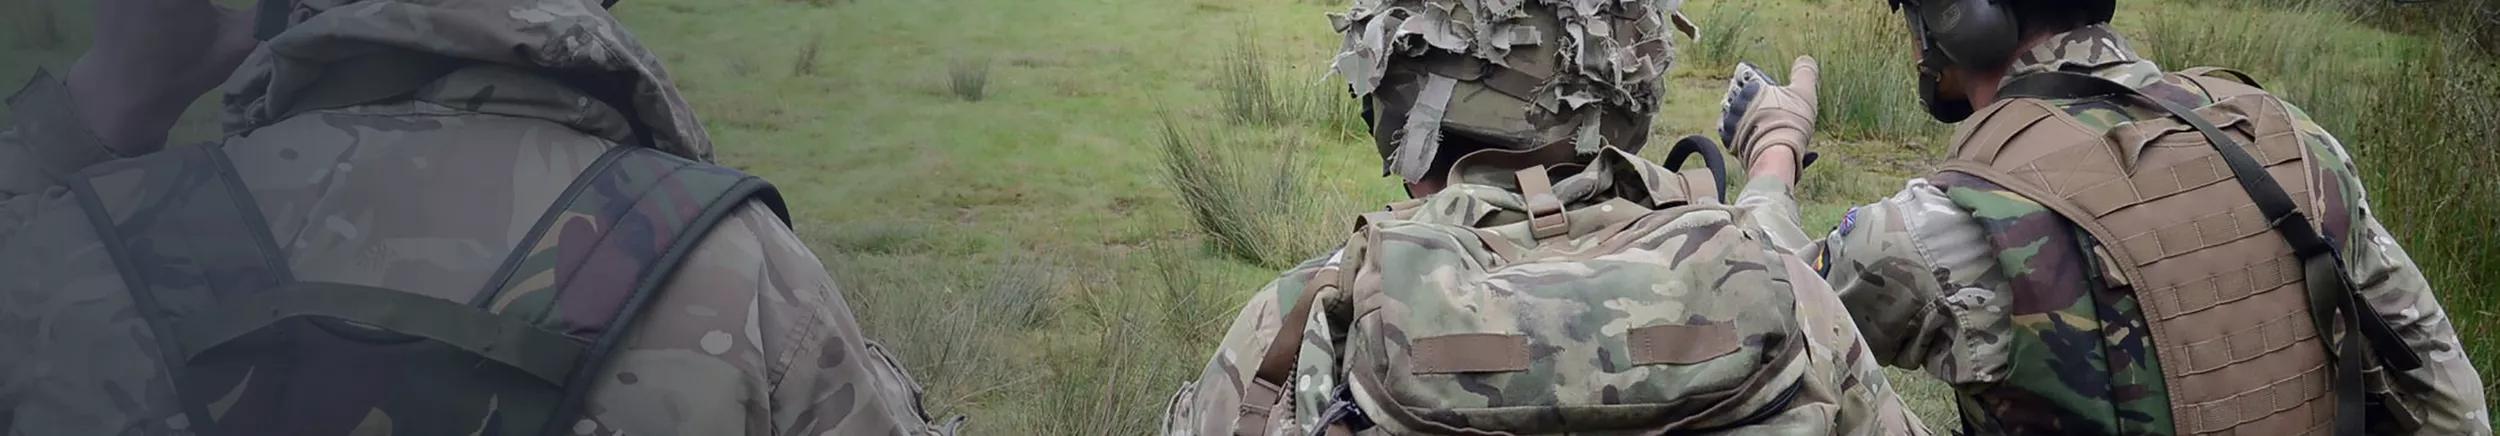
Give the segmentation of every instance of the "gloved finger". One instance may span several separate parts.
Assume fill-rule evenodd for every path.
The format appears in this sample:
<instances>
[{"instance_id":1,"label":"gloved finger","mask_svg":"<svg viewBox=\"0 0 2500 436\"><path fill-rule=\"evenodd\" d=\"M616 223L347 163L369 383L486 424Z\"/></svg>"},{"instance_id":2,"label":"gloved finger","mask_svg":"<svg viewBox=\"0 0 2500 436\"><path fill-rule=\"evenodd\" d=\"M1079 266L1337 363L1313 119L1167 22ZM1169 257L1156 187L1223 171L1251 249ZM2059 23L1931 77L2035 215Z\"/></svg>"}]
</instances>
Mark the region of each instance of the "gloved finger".
<instances>
[{"instance_id":1,"label":"gloved finger","mask_svg":"<svg viewBox=\"0 0 2500 436\"><path fill-rule=\"evenodd\" d=\"M1819 81L1819 64L1813 57L1800 55L1794 62L1788 78L1789 82L1787 88L1800 97L1804 98L1809 106L1817 102L1816 94Z\"/></svg>"}]
</instances>

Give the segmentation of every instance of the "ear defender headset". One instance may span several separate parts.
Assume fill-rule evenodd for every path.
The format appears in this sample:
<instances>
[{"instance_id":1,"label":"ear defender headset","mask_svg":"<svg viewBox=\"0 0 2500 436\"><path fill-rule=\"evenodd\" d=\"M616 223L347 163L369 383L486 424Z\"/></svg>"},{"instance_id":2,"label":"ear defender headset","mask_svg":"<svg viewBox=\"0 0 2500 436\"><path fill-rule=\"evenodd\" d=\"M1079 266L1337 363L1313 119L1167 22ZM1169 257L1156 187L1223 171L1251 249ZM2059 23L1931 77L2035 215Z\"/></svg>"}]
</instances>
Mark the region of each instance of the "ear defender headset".
<instances>
[{"instance_id":1,"label":"ear defender headset","mask_svg":"<svg viewBox=\"0 0 2500 436\"><path fill-rule=\"evenodd\" d=\"M2010 61L2021 39L2018 22L2006 3L2013 0L1890 0L1891 7L1903 13L1921 53L1919 87L1920 97L1931 116L1940 121L1950 123L1962 121L1976 110L1968 99L1940 101L1939 89L1945 69L1953 67L1974 68L1996 68Z\"/></svg>"}]
</instances>

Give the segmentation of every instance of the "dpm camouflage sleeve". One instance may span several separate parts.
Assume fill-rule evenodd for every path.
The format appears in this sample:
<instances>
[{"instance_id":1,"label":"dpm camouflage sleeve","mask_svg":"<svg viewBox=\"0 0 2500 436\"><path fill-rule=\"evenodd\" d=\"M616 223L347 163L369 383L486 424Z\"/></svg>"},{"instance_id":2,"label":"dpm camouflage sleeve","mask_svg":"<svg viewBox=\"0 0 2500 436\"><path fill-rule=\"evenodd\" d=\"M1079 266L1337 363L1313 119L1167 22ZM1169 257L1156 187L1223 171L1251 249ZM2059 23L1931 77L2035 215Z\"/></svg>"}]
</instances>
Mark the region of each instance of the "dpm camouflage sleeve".
<instances>
[{"instance_id":1,"label":"dpm camouflage sleeve","mask_svg":"<svg viewBox=\"0 0 2500 436\"><path fill-rule=\"evenodd\" d=\"M2010 351L2003 340L2011 329L2007 277L1997 270L1985 231L1972 214L1954 204L1941 189L1922 179L1912 179L1895 196L1852 209L1818 247L1825 259L1820 266L1846 306L1874 357L1886 365L1909 369L1922 369L1958 387L2004 380Z\"/></svg>"},{"instance_id":2,"label":"dpm camouflage sleeve","mask_svg":"<svg viewBox=\"0 0 2500 436\"><path fill-rule=\"evenodd\" d=\"M574 424L575 434L835 435L932 434L918 402L920 387L876 344L864 338L848 306L817 257L761 203L751 203L720 223L702 240L652 304L620 352L597 381L588 410L593 418Z\"/></svg>"},{"instance_id":3,"label":"dpm camouflage sleeve","mask_svg":"<svg viewBox=\"0 0 2500 436\"><path fill-rule=\"evenodd\" d=\"M1734 205L1746 210L1754 223L1768 235L1774 247L1784 252L1794 254L1810 253L1813 242L1803 229L1802 212L1788 184L1776 178L1758 176L1748 179Z\"/></svg>"},{"instance_id":4,"label":"dpm camouflage sleeve","mask_svg":"<svg viewBox=\"0 0 2500 436\"><path fill-rule=\"evenodd\" d=\"M2379 316L2393 326L2406 345L2425 360L2423 368L2390 374L2392 389L2423 424L2419 434L2493 434L2481 379L2467 358L2453 326L2422 272L2376 216L2366 199L2366 190L2359 180L2357 167L2343 145L2298 108L2289 107L2307 150L2317 186L2309 190L2328 202L2327 210L2341 209L2350 214L2348 220L2326 220L2328 238L2338 239L2352 281ZM2347 204L2333 204L2338 199L2350 199Z\"/></svg>"}]
</instances>

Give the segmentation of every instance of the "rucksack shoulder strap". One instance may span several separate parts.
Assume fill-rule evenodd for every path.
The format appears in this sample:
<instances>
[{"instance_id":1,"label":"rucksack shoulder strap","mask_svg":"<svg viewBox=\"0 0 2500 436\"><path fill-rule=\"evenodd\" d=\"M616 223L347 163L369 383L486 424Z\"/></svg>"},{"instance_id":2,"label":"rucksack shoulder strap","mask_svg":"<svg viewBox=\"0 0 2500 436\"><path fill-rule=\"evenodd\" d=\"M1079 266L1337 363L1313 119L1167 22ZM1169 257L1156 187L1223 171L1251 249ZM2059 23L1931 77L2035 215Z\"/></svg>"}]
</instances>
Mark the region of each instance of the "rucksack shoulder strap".
<instances>
[{"instance_id":1,"label":"rucksack shoulder strap","mask_svg":"<svg viewBox=\"0 0 2500 436\"><path fill-rule=\"evenodd\" d=\"M1324 291L1341 287L1345 280L1344 273L1355 268L1343 265L1349 262L1360 263L1361 249L1350 242L1347 247L1325 265L1313 271L1286 309L1278 331L1264 347L1255 364L1253 377L1240 387L1239 397L1242 406L1235 418L1235 427L1237 435L1264 435L1275 411L1268 409L1287 394L1286 384L1294 369L1307 324L1319 296Z\"/></svg>"},{"instance_id":2,"label":"rucksack shoulder strap","mask_svg":"<svg viewBox=\"0 0 2500 436\"><path fill-rule=\"evenodd\" d=\"M720 166L685 159L644 147L616 146L592 163L539 219L472 304L490 313L527 320L533 325L589 344L564 386L564 398L548 426L567 425L580 411L587 390L646 306L711 228L752 201L768 206L787 226L788 212L776 189L760 178Z\"/></svg>"},{"instance_id":3,"label":"rucksack shoulder strap","mask_svg":"<svg viewBox=\"0 0 2500 436\"><path fill-rule=\"evenodd\" d=\"M155 333L167 373L175 381L185 380L183 361L195 350L181 344L172 320L212 309L220 300L253 294L293 281L292 271L271 235L256 202L221 149L212 144L173 147L150 155L95 165L65 180L86 213L96 235L117 267L137 311ZM208 415L202 403L185 401L185 412L205 427Z\"/></svg>"}]
</instances>

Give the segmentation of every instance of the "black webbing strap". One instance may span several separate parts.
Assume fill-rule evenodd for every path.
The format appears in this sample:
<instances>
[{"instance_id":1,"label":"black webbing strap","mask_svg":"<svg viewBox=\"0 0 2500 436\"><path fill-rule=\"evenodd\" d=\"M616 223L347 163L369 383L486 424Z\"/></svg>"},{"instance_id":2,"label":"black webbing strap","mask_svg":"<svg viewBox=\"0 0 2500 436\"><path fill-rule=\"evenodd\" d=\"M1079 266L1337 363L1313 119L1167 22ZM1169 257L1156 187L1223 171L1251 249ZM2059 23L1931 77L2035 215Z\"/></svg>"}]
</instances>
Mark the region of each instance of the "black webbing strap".
<instances>
[{"instance_id":1,"label":"black webbing strap","mask_svg":"<svg viewBox=\"0 0 2500 436\"><path fill-rule=\"evenodd\" d=\"M1675 143L1663 162L1663 167L1680 172L1687 158L1694 156L1701 157L1705 167L1711 174L1718 199L1727 199L1728 176L1723 157L1724 153L1720 147L1705 136L1696 134L1686 136Z\"/></svg>"},{"instance_id":2,"label":"black webbing strap","mask_svg":"<svg viewBox=\"0 0 2500 436\"><path fill-rule=\"evenodd\" d=\"M215 308L176 322L175 335L191 358L263 328L292 318L326 318L350 321L394 332L435 340L535 376L553 386L562 385L573 375L577 360L587 352L587 345L555 332L544 330L520 318L501 316L460 303L419 294L351 284L319 282L299 282L285 287L228 299Z\"/></svg>"},{"instance_id":3,"label":"black webbing strap","mask_svg":"<svg viewBox=\"0 0 2500 436\"><path fill-rule=\"evenodd\" d=\"M217 302L295 281L289 263L275 241L252 194L218 144L206 143L172 147L154 154L96 164L64 180L84 210L95 233L117 269L136 312L154 333L166 376L172 380L194 433L222 435L217 424L196 392L183 392L191 377L182 359L187 352L175 339L181 331L172 323Z\"/></svg>"},{"instance_id":4,"label":"black webbing strap","mask_svg":"<svg viewBox=\"0 0 2500 436\"><path fill-rule=\"evenodd\" d=\"M2337 404L2336 435L2360 435L2365 427L2365 389L2362 378L2362 347L2366 344L2384 366L2397 371L2407 371L2421 366L2420 357L2404 346L2390 325L2385 324L2352 287L2342 261L2272 176L2245 151L2245 147L2190 109L2169 101L2148 96L2135 89L2099 77L2067 72L2024 74L2002 88L2003 96L2067 99L2103 97L2130 97L2153 105L2197 129L2221 156L2237 181L2266 218L2270 226L2290 244L2303 264L2313 317L2322 338L2331 338L2332 319L2338 314L2361 335L2337 340L2337 370L2333 386Z\"/></svg>"}]
</instances>

